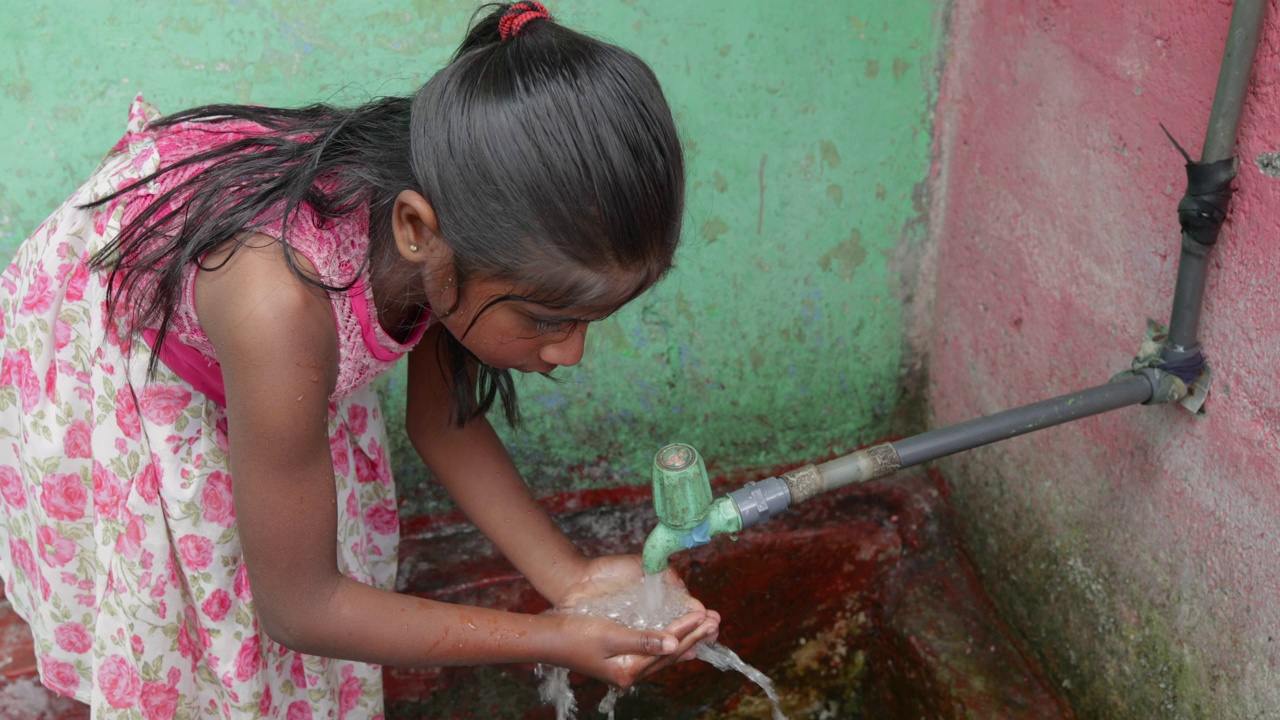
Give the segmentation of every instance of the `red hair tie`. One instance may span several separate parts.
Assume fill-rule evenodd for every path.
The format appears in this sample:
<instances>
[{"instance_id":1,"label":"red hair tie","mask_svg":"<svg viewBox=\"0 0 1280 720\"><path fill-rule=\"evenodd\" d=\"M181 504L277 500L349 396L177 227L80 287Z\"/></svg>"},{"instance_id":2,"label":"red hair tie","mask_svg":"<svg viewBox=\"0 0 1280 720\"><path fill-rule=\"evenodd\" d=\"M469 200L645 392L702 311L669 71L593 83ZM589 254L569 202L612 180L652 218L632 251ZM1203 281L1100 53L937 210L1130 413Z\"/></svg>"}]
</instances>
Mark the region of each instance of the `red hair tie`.
<instances>
[{"instance_id":1,"label":"red hair tie","mask_svg":"<svg viewBox=\"0 0 1280 720\"><path fill-rule=\"evenodd\" d=\"M530 0L514 3L499 21L499 28L500 38L505 41L517 36L528 22L537 19L551 19L549 12L540 2Z\"/></svg>"}]
</instances>

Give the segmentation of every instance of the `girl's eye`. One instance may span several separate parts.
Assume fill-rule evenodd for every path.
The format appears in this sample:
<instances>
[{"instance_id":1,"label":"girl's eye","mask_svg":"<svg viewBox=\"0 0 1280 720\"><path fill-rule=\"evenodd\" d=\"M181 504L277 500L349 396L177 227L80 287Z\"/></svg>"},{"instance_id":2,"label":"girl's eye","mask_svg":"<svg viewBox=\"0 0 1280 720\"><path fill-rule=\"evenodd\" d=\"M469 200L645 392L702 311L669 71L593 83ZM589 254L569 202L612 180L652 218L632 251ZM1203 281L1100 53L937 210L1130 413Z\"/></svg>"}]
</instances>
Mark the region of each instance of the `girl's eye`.
<instances>
[{"instance_id":1,"label":"girl's eye","mask_svg":"<svg viewBox=\"0 0 1280 720\"><path fill-rule=\"evenodd\" d=\"M540 332L560 332L570 328L573 323L562 320L546 320L534 319L534 328Z\"/></svg>"}]
</instances>

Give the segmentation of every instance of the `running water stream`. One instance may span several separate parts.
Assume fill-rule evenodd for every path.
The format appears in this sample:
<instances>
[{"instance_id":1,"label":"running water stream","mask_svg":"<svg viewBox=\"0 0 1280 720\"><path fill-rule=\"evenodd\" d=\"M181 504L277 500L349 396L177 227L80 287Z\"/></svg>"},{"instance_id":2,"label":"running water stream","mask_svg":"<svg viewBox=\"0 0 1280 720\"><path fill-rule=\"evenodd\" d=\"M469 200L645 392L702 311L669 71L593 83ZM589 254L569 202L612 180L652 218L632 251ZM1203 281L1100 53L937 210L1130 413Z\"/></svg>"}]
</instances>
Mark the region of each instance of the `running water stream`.
<instances>
[{"instance_id":1,"label":"running water stream","mask_svg":"<svg viewBox=\"0 0 1280 720\"><path fill-rule=\"evenodd\" d=\"M620 591L573 607L566 611L603 617L636 630L661 628L687 613L686 592L672 589L660 575L647 575L644 580ZM719 643L703 641L694 648L697 658L723 671L736 670L761 687L771 700L773 720L788 720L779 707L779 697L771 681L764 673L742 661L736 653ZM557 720L572 720L576 719L577 704L569 683L567 669L553 666L539 665L535 671L541 680L539 691L542 700L555 708ZM615 688L610 689L597 708L613 720L616 703L623 693Z\"/></svg>"}]
</instances>

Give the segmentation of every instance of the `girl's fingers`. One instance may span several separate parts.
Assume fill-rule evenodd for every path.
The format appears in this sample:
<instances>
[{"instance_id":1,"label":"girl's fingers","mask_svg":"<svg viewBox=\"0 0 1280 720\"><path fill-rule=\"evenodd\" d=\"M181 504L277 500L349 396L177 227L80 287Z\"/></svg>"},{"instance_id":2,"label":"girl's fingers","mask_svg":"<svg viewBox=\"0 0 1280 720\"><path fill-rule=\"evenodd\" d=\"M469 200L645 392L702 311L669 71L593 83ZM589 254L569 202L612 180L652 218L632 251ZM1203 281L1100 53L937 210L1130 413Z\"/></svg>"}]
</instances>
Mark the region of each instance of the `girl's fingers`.
<instances>
[{"instance_id":1,"label":"girl's fingers","mask_svg":"<svg viewBox=\"0 0 1280 720\"><path fill-rule=\"evenodd\" d=\"M620 648L618 654L635 654L653 656L666 656L677 651L680 644L678 639L675 635L659 631L642 631L631 633L631 645Z\"/></svg>"},{"instance_id":2,"label":"girl's fingers","mask_svg":"<svg viewBox=\"0 0 1280 720\"><path fill-rule=\"evenodd\" d=\"M683 659L694 652L694 646L708 635L704 627L699 627L684 637L675 651L669 655L659 658L645 671L644 675L651 674L667 667Z\"/></svg>"},{"instance_id":3,"label":"girl's fingers","mask_svg":"<svg viewBox=\"0 0 1280 720\"><path fill-rule=\"evenodd\" d=\"M721 618L719 613L713 610L708 610L704 622L704 626L708 631L707 637L704 639L708 642L715 642L718 638L719 629Z\"/></svg>"},{"instance_id":4,"label":"girl's fingers","mask_svg":"<svg viewBox=\"0 0 1280 720\"><path fill-rule=\"evenodd\" d=\"M693 611L669 623L664 629L664 631L678 638L682 638L687 634L706 621L706 616L703 612Z\"/></svg>"}]
</instances>

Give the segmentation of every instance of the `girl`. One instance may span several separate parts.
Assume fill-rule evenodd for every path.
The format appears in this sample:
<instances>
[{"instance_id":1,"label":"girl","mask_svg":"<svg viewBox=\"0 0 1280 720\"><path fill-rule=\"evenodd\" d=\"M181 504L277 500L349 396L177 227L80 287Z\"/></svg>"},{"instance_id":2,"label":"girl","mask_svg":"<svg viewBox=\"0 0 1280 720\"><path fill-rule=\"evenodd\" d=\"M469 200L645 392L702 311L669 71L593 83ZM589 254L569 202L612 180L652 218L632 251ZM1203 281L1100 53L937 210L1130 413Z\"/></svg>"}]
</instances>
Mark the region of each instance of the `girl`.
<instances>
[{"instance_id":1,"label":"girl","mask_svg":"<svg viewBox=\"0 0 1280 720\"><path fill-rule=\"evenodd\" d=\"M393 593L397 519L381 415L369 381L408 353L407 430L418 453L468 516L554 606L586 599L642 575L637 557L584 559L533 500L484 415L495 404L517 417L510 370L542 373L580 361L587 323L605 317L651 286L671 268L683 211L683 158L670 112L653 73L636 56L556 24L536 1L500 5L473 26L452 61L410 98L387 97L350 110L319 105L297 110L215 104L162 118L138 99L127 132L88 181L23 245L2 279L0 298L0 574L14 607L32 625L43 683L89 704L100 717L374 717L382 707L379 664L434 665L539 661L565 666L624 688L716 633L719 617L691 599L689 614L663 631L638 632L577 613L530 616L433 602Z\"/></svg>"}]
</instances>

